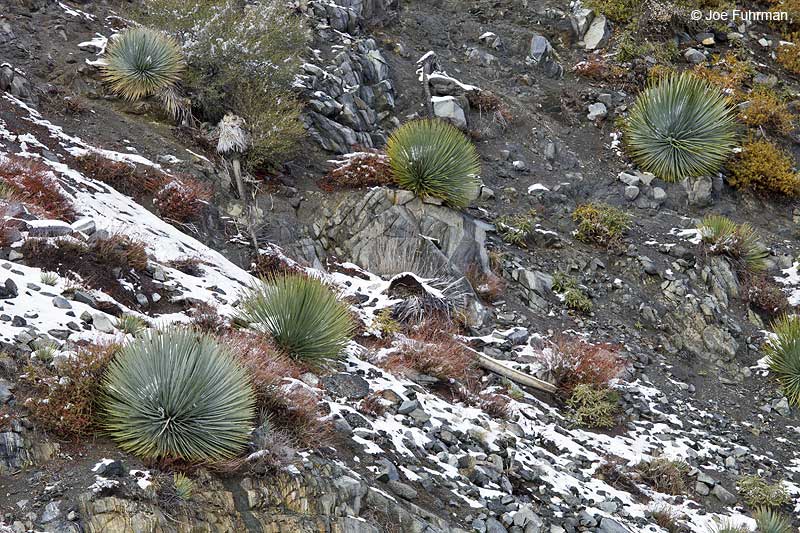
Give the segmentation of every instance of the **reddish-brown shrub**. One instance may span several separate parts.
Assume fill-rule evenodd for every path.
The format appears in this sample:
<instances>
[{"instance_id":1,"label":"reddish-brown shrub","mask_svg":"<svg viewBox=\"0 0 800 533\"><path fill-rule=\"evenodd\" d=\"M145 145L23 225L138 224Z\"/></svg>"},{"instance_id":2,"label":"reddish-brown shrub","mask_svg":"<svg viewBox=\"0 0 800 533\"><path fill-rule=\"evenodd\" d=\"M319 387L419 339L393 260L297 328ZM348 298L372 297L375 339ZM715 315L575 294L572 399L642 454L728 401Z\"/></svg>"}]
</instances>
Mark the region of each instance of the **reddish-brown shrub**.
<instances>
[{"instance_id":1,"label":"reddish-brown shrub","mask_svg":"<svg viewBox=\"0 0 800 533\"><path fill-rule=\"evenodd\" d=\"M597 57L593 57L580 62L573 67L573 71L579 76L596 81L609 81L619 77L625 73L619 67L611 64L603 58Z\"/></svg>"},{"instance_id":2,"label":"reddish-brown shrub","mask_svg":"<svg viewBox=\"0 0 800 533\"><path fill-rule=\"evenodd\" d=\"M779 285L768 276L761 275L749 277L746 282L747 300L752 307L770 316L777 316L782 314L788 310L789 304L787 297Z\"/></svg>"},{"instance_id":3,"label":"reddish-brown shrub","mask_svg":"<svg viewBox=\"0 0 800 533\"><path fill-rule=\"evenodd\" d=\"M229 321L219 314L218 310L212 305L205 302L198 302L195 307L188 312L192 318L190 325L201 332L217 335L222 335L228 333L231 327Z\"/></svg>"},{"instance_id":4,"label":"reddish-brown shrub","mask_svg":"<svg viewBox=\"0 0 800 533\"><path fill-rule=\"evenodd\" d=\"M17 222L12 220L8 213L8 205L4 205L4 200L0 199L0 248L6 247L12 245L12 234L17 226Z\"/></svg>"},{"instance_id":5,"label":"reddish-brown shrub","mask_svg":"<svg viewBox=\"0 0 800 533\"><path fill-rule=\"evenodd\" d=\"M513 116L504 102L495 94L489 91L471 91L467 93L467 99L471 107L478 110L481 113L492 113L495 120L504 125L512 121Z\"/></svg>"},{"instance_id":6,"label":"reddish-brown shrub","mask_svg":"<svg viewBox=\"0 0 800 533\"><path fill-rule=\"evenodd\" d=\"M190 177L183 176L175 178L165 184L155 195L154 204L163 218L169 219L179 222L187 222L199 218L204 205L211 197L211 191L208 186Z\"/></svg>"},{"instance_id":7,"label":"reddish-brown shrub","mask_svg":"<svg viewBox=\"0 0 800 533\"><path fill-rule=\"evenodd\" d=\"M96 429L95 415L102 377L108 365L121 348L119 344L105 344L103 345L89 345L79 349L76 358L54 367L31 363L25 368L21 381L23 392L29 396L24 403L34 421L40 428L52 431L65 438L76 438L88 436Z\"/></svg>"},{"instance_id":8,"label":"reddish-brown shrub","mask_svg":"<svg viewBox=\"0 0 800 533\"><path fill-rule=\"evenodd\" d=\"M7 155L0 158L0 184L11 190L14 197L22 203L34 206L40 209L47 217L71 222L76 219L76 214L70 201L62 192L57 179L50 169L44 163L13 155Z\"/></svg>"},{"instance_id":9,"label":"reddish-brown shrub","mask_svg":"<svg viewBox=\"0 0 800 533\"><path fill-rule=\"evenodd\" d=\"M268 340L262 336L240 331L227 333L222 340L233 352L248 371L253 383L257 401L257 408L269 422L290 433L298 445L306 447L317 447L325 442L331 431L330 424L320 419L320 402L314 393L305 388L297 387L287 390L284 385L287 378L296 378L305 370L294 361L284 355Z\"/></svg>"},{"instance_id":10,"label":"reddish-brown shrub","mask_svg":"<svg viewBox=\"0 0 800 533\"><path fill-rule=\"evenodd\" d=\"M386 408L382 402L382 391L373 391L359 402L356 409L363 414L374 417L379 417L385 414Z\"/></svg>"},{"instance_id":11,"label":"reddish-brown shrub","mask_svg":"<svg viewBox=\"0 0 800 533\"><path fill-rule=\"evenodd\" d=\"M153 194L163 186L168 180L168 176L161 172L150 168L137 169L134 164L120 161L115 161L98 154L88 154L76 158L76 166L86 176L109 185L118 191L134 198L141 198L143 194Z\"/></svg>"},{"instance_id":12,"label":"reddish-brown shrub","mask_svg":"<svg viewBox=\"0 0 800 533\"><path fill-rule=\"evenodd\" d=\"M168 261L166 265L183 273L196 277L201 277L204 273L201 265L206 264L205 262L195 257L187 256L188 257Z\"/></svg>"},{"instance_id":13,"label":"reddish-brown shrub","mask_svg":"<svg viewBox=\"0 0 800 533\"><path fill-rule=\"evenodd\" d=\"M332 161L336 167L320 181L320 188L330 191L340 188L353 188L388 185L394 184L389 164L388 157L382 152L375 150L357 152L344 155L342 159Z\"/></svg>"},{"instance_id":14,"label":"reddish-brown shrub","mask_svg":"<svg viewBox=\"0 0 800 533\"><path fill-rule=\"evenodd\" d=\"M264 278L269 278L276 275L289 274L302 274L303 271L289 263L276 253L259 253L252 260L250 271L254 276Z\"/></svg>"},{"instance_id":15,"label":"reddish-brown shrub","mask_svg":"<svg viewBox=\"0 0 800 533\"><path fill-rule=\"evenodd\" d=\"M505 281L500 277L492 273L486 273L477 265L470 265L465 274L466 279L468 280L478 296L486 303L491 303L500 298L506 287Z\"/></svg>"},{"instance_id":16,"label":"reddish-brown shrub","mask_svg":"<svg viewBox=\"0 0 800 533\"><path fill-rule=\"evenodd\" d=\"M104 238L96 238L90 241L89 246L89 251L94 253L94 259L110 268L121 268L125 270L132 269L136 271L142 271L146 269L148 261L148 256L144 244L125 235L121 234L113 234Z\"/></svg>"},{"instance_id":17,"label":"reddish-brown shrub","mask_svg":"<svg viewBox=\"0 0 800 533\"><path fill-rule=\"evenodd\" d=\"M398 350L392 353L382 362L383 366L391 371L403 374L417 372L437 378L445 384L450 384L452 379L471 390L477 390L481 375L474 353L461 343L456 341L450 332L439 328L431 324L421 324L416 332L412 333L404 340L398 343Z\"/></svg>"},{"instance_id":18,"label":"reddish-brown shrub","mask_svg":"<svg viewBox=\"0 0 800 533\"><path fill-rule=\"evenodd\" d=\"M583 384L597 386L607 386L609 382L620 374L624 368L624 362L619 355L619 346L607 343L593 344L577 339L569 339L561 338L555 341L553 345L543 350L541 358L554 384L565 393L569 394L578 385Z\"/></svg>"},{"instance_id":19,"label":"reddish-brown shrub","mask_svg":"<svg viewBox=\"0 0 800 533\"><path fill-rule=\"evenodd\" d=\"M505 396L497 394L487 394L479 397L479 404L482 410L492 417L502 419L508 419L510 412L510 407L509 409L510 400Z\"/></svg>"}]
</instances>

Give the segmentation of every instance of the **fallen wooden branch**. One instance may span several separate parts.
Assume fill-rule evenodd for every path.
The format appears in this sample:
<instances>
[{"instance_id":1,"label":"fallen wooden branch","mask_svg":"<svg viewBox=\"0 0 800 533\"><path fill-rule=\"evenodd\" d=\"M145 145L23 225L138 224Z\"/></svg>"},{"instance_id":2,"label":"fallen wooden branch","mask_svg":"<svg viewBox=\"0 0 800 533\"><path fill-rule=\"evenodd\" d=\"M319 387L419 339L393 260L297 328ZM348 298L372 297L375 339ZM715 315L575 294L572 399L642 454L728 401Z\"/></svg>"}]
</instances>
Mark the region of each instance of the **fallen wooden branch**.
<instances>
[{"instance_id":1,"label":"fallen wooden branch","mask_svg":"<svg viewBox=\"0 0 800 533\"><path fill-rule=\"evenodd\" d=\"M555 386L545 381L534 377L528 374L509 367L496 360L469 347L470 346L464 346L475 354L481 367L504 377L518 384L534 388L549 393L554 394L558 391Z\"/></svg>"}]
</instances>

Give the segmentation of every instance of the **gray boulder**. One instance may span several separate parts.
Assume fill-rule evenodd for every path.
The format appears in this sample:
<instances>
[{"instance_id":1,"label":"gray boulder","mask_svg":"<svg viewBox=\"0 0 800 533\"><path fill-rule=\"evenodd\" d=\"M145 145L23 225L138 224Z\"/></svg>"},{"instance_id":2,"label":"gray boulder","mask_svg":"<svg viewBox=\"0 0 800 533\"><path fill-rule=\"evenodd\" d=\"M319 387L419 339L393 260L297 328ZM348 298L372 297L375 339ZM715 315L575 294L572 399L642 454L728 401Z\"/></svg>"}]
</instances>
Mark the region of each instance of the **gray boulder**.
<instances>
[{"instance_id":1,"label":"gray boulder","mask_svg":"<svg viewBox=\"0 0 800 533\"><path fill-rule=\"evenodd\" d=\"M563 66L558 62L558 57L549 41L544 36L536 34L531 39L529 58L539 71L543 73L546 77L554 79L560 79L563 75Z\"/></svg>"}]
</instances>

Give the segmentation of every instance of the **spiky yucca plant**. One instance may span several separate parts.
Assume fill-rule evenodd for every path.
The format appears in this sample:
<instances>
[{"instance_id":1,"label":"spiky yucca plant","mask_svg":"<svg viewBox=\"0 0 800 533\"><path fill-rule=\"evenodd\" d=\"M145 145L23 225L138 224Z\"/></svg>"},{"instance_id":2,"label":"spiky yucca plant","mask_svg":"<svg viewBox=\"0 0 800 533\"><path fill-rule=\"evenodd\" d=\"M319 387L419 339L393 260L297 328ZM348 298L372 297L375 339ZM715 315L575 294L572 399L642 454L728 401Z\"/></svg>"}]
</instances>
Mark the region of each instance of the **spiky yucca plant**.
<instances>
[{"instance_id":1,"label":"spiky yucca plant","mask_svg":"<svg viewBox=\"0 0 800 533\"><path fill-rule=\"evenodd\" d=\"M246 323L255 330L270 334L279 346L292 357L313 365L320 365L331 359L339 358L354 330L354 325L347 306L338 300L337 295L319 280L301 275L285 274L263 279L244 295L237 321Z\"/></svg>"},{"instance_id":2,"label":"spiky yucca plant","mask_svg":"<svg viewBox=\"0 0 800 533\"><path fill-rule=\"evenodd\" d=\"M740 261L749 270L755 272L763 270L767 267L766 258L770 254L761 242L755 230L748 224L737 224L729 218L719 215L707 215L698 227L702 241L708 245L711 252L717 254L723 254Z\"/></svg>"},{"instance_id":3,"label":"spiky yucca plant","mask_svg":"<svg viewBox=\"0 0 800 533\"><path fill-rule=\"evenodd\" d=\"M757 531L761 533L792 533L792 529L790 521L783 515L777 512L767 508L761 508L753 515L757 525Z\"/></svg>"},{"instance_id":4,"label":"spiky yucca plant","mask_svg":"<svg viewBox=\"0 0 800 533\"><path fill-rule=\"evenodd\" d=\"M422 197L432 197L440 199L455 207L465 207L477 195L479 184L478 175L480 171L479 157L473 144L463 133L449 123L436 119L424 119L409 122L397 129L390 137L387 144L387 153L394 178L398 185Z\"/></svg>"},{"instance_id":5,"label":"spiky yucca plant","mask_svg":"<svg viewBox=\"0 0 800 533\"><path fill-rule=\"evenodd\" d=\"M185 65L181 49L175 40L159 31L144 27L135 27L123 31L112 40L108 46L106 54L106 64L102 67L104 80L116 94L132 102L157 93L168 99L185 69Z\"/></svg>"},{"instance_id":6,"label":"spiky yucca plant","mask_svg":"<svg viewBox=\"0 0 800 533\"><path fill-rule=\"evenodd\" d=\"M631 157L643 170L648 171L667 181L678 181L686 177L698 176L716 172L722 165L736 145L736 137L734 127L735 113L728 99L716 88L707 82L688 73L669 75L654 82L643 91L635 102L624 128L625 147Z\"/></svg>"},{"instance_id":7,"label":"spiky yucca plant","mask_svg":"<svg viewBox=\"0 0 800 533\"><path fill-rule=\"evenodd\" d=\"M794 315L790 316L786 315L773 323L773 328L776 338L770 340L765 349L768 357L768 363L772 372L776 375L784 394L792 405L800 407L800 317Z\"/></svg>"},{"instance_id":8,"label":"spiky yucca plant","mask_svg":"<svg viewBox=\"0 0 800 533\"><path fill-rule=\"evenodd\" d=\"M122 314L117 320L116 326L119 331L135 336L137 335L149 327L149 323L144 319L138 316L130 314Z\"/></svg>"},{"instance_id":9,"label":"spiky yucca plant","mask_svg":"<svg viewBox=\"0 0 800 533\"><path fill-rule=\"evenodd\" d=\"M199 462L211 462L231 458L243 450L248 441L255 413L253 390L245 371L228 351L213 338L187 329L175 328L161 331L150 331L126 346L112 362L104 378L100 404L102 424L112 439L124 450L144 458L175 458Z\"/></svg>"}]
</instances>

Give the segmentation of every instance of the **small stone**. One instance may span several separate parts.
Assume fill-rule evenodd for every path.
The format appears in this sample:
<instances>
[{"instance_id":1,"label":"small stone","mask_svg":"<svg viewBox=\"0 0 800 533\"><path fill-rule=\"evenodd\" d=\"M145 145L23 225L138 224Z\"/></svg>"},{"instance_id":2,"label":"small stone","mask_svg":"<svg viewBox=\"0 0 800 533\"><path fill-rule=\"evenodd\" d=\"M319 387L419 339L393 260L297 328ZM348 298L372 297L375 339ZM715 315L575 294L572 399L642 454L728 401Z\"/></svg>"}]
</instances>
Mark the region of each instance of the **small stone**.
<instances>
[{"instance_id":1,"label":"small stone","mask_svg":"<svg viewBox=\"0 0 800 533\"><path fill-rule=\"evenodd\" d=\"M695 492L703 496L706 496L710 494L710 490L709 486L704 483L698 482L696 482L695 487Z\"/></svg>"},{"instance_id":2,"label":"small stone","mask_svg":"<svg viewBox=\"0 0 800 533\"><path fill-rule=\"evenodd\" d=\"M405 400L398 409L398 413L402 415L407 415L416 409L417 409L421 406L417 400Z\"/></svg>"},{"instance_id":3,"label":"small stone","mask_svg":"<svg viewBox=\"0 0 800 533\"><path fill-rule=\"evenodd\" d=\"M71 309L72 307L71 303L62 296L56 296L52 299L52 303L56 308L63 309Z\"/></svg>"},{"instance_id":4,"label":"small stone","mask_svg":"<svg viewBox=\"0 0 800 533\"><path fill-rule=\"evenodd\" d=\"M689 48L684 52L684 56L687 61L692 64L698 64L704 62L706 59L705 54L702 52L693 48Z\"/></svg>"},{"instance_id":5,"label":"small stone","mask_svg":"<svg viewBox=\"0 0 800 533\"><path fill-rule=\"evenodd\" d=\"M785 396L779 400L773 403L772 407L776 411L781 415L785 417L790 416L791 412L788 400Z\"/></svg>"},{"instance_id":6,"label":"small stone","mask_svg":"<svg viewBox=\"0 0 800 533\"><path fill-rule=\"evenodd\" d=\"M628 186L625 186L624 195L627 200L631 201L635 200L638 196L640 191L639 187L632 185Z\"/></svg>"},{"instance_id":7,"label":"small stone","mask_svg":"<svg viewBox=\"0 0 800 533\"><path fill-rule=\"evenodd\" d=\"M583 38L585 49L589 51L604 47L607 43L610 37L611 33L608 28L607 20L604 15L599 15L594 18L591 23Z\"/></svg>"},{"instance_id":8,"label":"small stone","mask_svg":"<svg viewBox=\"0 0 800 533\"><path fill-rule=\"evenodd\" d=\"M587 118L592 121L601 119L606 118L607 114L607 110L606 105L600 102L597 102L588 106L588 111Z\"/></svg>"},{"instance_id":9,"label":"small stone","mask_svg":"<svg viewBox=\"0 0 800 533\"><path fill-rule=\"evenodd\" d=\"M16 298L18 295L18 289L16 283L9 277L0 288L0 299L7 299Z\"/></svg>"},{"instance_id":10,"label":"small stone","mask_svg":"<svg viewBox=\"0 0 800 533\"><path fill-rule=\"evenodd\" d=\"M737 502L737 498L733 494L726 490L723 486L718 484L714 487L712 492L715 497L722 503L729 506L733 505Z\"/></svg>"},{"instance_id":11,"label":"small stone","mask_svg":"<svg viewBox=\"0 0 800 533\"><path fill-rule=\"evenodd\" d=\"M666 197L666 193L663 188L659 187L654 187L652 192L653 196L653 199L657 201L663 201Z\"/></svg>"},{"instance_id":12,"label":"small stone","mask_svg":"<svg viewBox=\"0 0 800 533\"><path fill-rule=\"evenodd\" d=\"M396 480L389 480L388 487L396 494L402 498L408 500L413 500L417 498L418 494L416 490L412 487L400 481Z\"/></svg>"},{"instance_id":13,"label":"small stone","mask_svg":"<svg viewBox=\"0 0 800 533\"><path fill-rule=\"evenodd\" d=\"M111 320L106 314L102 313L93 313L92 316L92 323L95 329L101 332L106 333L114 333L115 330L114 325Z\"/></svg>"}]
</instances>

